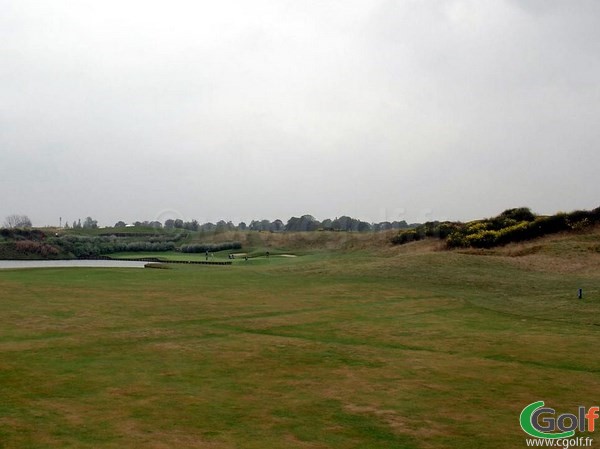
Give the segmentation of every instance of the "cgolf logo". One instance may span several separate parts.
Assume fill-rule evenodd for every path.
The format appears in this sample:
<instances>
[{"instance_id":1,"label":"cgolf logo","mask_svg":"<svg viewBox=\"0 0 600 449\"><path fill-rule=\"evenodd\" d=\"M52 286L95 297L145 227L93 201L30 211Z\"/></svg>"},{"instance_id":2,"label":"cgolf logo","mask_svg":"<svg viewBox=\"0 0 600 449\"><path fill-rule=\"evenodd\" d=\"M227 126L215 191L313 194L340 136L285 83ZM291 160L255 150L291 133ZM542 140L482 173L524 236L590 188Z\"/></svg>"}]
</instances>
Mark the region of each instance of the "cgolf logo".
<instances>
[{"instance_id":1,"label":"cgolf logo","mask_svg":"<svg viewBox=\"0 0 600 449\"><path fill-rule=\"evenodd\" d=\"M520 415L520 423L522 430L534 438L553 439L565 439L570 438L575 435L576 430L582 432L586 431L590 432L594 432L595 428L595 422L599 417L600 407L596 406L587 408L579 405L577 414L566 413L556 416L556 411L552 408L548 407L544 407L544 401L539 401L530 404L523 409Z\"/></svg>"}]
</instances>

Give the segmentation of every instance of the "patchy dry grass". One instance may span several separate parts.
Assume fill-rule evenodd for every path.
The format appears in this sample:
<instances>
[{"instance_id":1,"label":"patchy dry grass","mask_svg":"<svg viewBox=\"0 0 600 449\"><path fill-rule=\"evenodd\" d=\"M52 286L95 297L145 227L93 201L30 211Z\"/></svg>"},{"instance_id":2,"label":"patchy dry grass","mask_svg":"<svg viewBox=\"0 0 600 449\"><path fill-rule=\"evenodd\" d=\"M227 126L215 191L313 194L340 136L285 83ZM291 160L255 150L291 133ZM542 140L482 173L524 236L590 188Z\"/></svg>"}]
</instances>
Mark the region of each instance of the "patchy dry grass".
<instances>
[{"instance_id":1,"label":"patchy dry grass","mask_svg":"<svg viewBox=\"0 0 600 449\"><path fill-rule=\"evenodd\" d=\"M260 250L280 250L285 249L304 253L308 250L349 250L381 248L388 247L392 236L398 232L391 230L386 232L370 233L323 231L289 233L255 232L245 232L233 231L202 237L208 241L218 243L222 242L235 241L241 242L245 248L250 247Z\"/></svg>"},{"instance_id":2,"label":"patchy dry grass","mask_svg":"<svg viewBox=\"0 0 600 449\"><path fill-rule=\"evenodd\" d=\"M176 265L172 270L62 269L0 271L0 444L0 448L321 448L493 448L522 447L524 435L518 426L518 414L525 405L540 399L560 411L571 412L578 405L597 405L600 358L593 348L600 335L600 302L596 251L598 232L559 237L477 254L443 251L434 241L419 242L399 248L366 249L367 240L338 241L336 245L354 250L322 251L317 240L301 250L301 242L265 240L265 248L281 244L282 253L296 246L301 257L264 259L226 267ZM578 287L585 288L584 301L575 300Z\"/></svg>"}]
</instances>

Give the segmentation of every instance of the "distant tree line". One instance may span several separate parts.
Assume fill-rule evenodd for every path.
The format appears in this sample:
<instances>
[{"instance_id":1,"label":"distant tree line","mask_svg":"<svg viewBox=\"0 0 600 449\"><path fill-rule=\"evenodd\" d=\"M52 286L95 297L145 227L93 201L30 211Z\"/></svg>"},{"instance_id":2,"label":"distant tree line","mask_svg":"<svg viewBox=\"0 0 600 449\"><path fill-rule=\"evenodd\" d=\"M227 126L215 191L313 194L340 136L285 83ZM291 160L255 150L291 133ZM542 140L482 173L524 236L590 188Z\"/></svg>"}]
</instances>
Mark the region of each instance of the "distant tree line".
<instances>
[{"instance_id":1,"label":"distant tree line","mask_svg":"<svg viewBox=\"0 0 600 449\"><path fill-rule=\"evenodd\" d=\"M167 219L163 224L159 221L137 221L129 225L122 220L115 223L114 228L124 228L129 226L156 229L196 231L214 233L220 233L228 231L294 232L328 231L361 232L410 229L419 225L417 224L409 224L405 221L385 221L377 223L371 223L347 216L343 216L320 221L311 215L303 215L299 217L291 217L285 224L280 218L272 221L267 219L253 220L248 224L241 222L236 225L231 221L220 220L216 223L209 222L201 224L196 220L186 221L179 219ZM7 217L4 224L5 228L31 228L31 221L26 215L12 215ZM79 219L74 221L70 225L67 221L64 229L98 229L98 221L88 216L83 221Z\"/></svg>"},{"instance_id":2,"label":"distant tree line","mask_svg":"<svg viewBox=\"0 0 600 449\"><path fill-rule=\"evenodd\" d=\"M243 231L286 232L336 231L355 232L362 232L406 229L417 226L419 224L409 224L405 221L400 221L373 223L367 222L347 216L319 221L311 215L304 215L300 217L292 217L285 223L279 219L272 221L267 219L253 220L248 224L241 222L236 225L231 221L220 220L216 223L208 222L201 225L197 220L185 221L178 219L167 219L164 224L157 221L145 221L132 223L136 227L148 227L158 229L181 229L195 231L219 233L229 231ZM113 227L118 228L127 226L126 222L120 221Z\"/></svg>"}]
</instances>

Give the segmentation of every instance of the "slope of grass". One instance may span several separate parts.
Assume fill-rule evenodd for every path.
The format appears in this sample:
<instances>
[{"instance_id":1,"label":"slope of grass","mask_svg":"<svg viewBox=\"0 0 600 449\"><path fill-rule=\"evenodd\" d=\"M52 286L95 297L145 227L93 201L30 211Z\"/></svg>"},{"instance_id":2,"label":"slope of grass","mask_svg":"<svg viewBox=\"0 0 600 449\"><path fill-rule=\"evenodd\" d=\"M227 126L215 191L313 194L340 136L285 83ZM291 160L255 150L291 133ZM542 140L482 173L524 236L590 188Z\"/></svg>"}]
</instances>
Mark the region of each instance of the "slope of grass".
<instances>
[{"instance_id":1,"label":"slope of grass","mask_svg":"<svg viewBox=\"0 0 600 449\"><path fill-rule=\"evenodd\" d=\"M114 448L131 447L158 448L500 448L524 446L524 436L517 423L522 407L540 399L561 412L573 412L577 405L596 405L600 359L593 347L600 333L599 271L556 270L560 259L567 266L583 240L595 246L598 238L593 236L540 242L542 249L516 256L499 251L486 254L433 251L428 241L379 251L306 252L301 258L264 258L230 267L176 266L171 270L63 269L0 271L0 382L4 396L0 402L0 448ZM590 251L583 256L589 265L596 263L596 252ZM587 292L583 301L575 299L579 286ZM555 263L540 264L536 258L543 257Z\"/></svg>"},{"instance_id":2,"label":"slope of grass","mask_svg":"<svg viewBox=\"0 0 600 449\"><path fill-rule=\"evenodd\" d=\"M550 216L539 216L532 213L530 209L522 207L506 210L496 217L472 221L467 223L455 222L429 222L412 229L401 231L390 239L393 244L404 244L430 237L436 237L443 240L447 248L492 248L512 243L528 241L545 236L565 232L580 232L588 230L600 224L600 207L591 211L581 210L565 213L560 213Z\"/></svg>"}]
</instances>

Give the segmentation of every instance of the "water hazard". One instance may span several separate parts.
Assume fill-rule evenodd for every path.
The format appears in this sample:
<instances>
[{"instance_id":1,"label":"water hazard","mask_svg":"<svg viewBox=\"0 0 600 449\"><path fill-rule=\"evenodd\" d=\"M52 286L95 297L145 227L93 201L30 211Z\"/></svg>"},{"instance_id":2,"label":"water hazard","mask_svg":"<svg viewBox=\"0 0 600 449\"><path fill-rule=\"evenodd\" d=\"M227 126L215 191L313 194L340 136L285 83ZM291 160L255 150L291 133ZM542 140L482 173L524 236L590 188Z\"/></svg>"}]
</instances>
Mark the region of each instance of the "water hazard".
<instances>
[{"instance_id":1,"label":"water hazard","mask_svg":"<svg viewBox=\"0 0 600 449\"><path fill-rule=\"evenodd\" d=\"M0 269L38 268L70 268L74 267L101 268L144 268L144 265L148 262L138 261L99 260L0 260Z\"/></svg>"}]
</instances>

